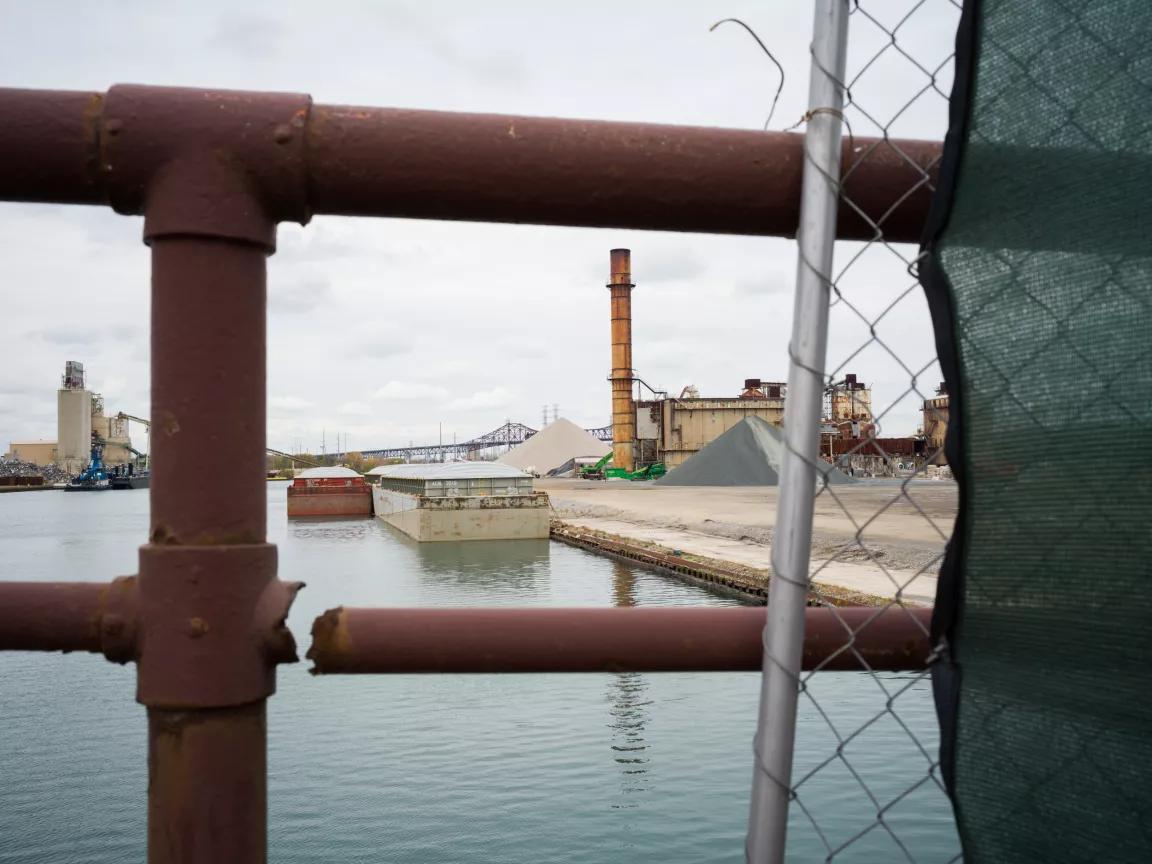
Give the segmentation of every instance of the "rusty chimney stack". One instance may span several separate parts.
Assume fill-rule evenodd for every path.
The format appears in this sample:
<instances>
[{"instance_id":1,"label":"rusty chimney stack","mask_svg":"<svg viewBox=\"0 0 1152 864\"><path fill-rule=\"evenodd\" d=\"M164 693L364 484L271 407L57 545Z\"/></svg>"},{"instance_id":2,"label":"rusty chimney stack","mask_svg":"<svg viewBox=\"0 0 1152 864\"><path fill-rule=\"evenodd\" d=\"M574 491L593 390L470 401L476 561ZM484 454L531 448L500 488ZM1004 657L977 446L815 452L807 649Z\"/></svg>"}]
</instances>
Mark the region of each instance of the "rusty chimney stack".
<instances>
[{"instance_id":1,"label":"rusty chimney stack","mask_svg":"<svg viewBox=\"0 0 1152 864\"><path fill-rule=\"evenodd\" d=\"M612 369L610 378L612 386L613 466L630 471L634 469L635 409L632 397L633 369L632 364L631 292L634 286L631 280L630 249L613 249L610 253L610 281L607 286L610 291L611 315Z\"/></svg>"}]
</instances>

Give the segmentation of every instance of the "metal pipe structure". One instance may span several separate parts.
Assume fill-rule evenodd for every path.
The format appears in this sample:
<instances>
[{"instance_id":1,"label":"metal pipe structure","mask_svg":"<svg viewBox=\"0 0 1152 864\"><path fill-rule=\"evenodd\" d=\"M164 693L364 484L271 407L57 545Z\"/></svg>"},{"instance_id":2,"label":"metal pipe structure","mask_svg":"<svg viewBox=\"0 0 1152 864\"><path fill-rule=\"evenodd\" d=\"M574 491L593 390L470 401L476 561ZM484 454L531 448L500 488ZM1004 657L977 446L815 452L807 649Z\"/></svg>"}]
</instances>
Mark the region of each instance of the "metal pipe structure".
<instances>
[{"instance_id":1,"label":"metal pipe structure","mask_svg":"<svg viewBox=\"0 0 1152 864\"><path fill-rule=\"evenodd\" d=\"M610 292L611 338L611 353L612 367L610 376L612 393L613 466L629 471L634 469L635 425L635 409L632 391L633 380L631 295L632 291L630 249L613 249L610 253L610 280L607 286Z\"/></svg>"},{"instance_id":2,"label":"metal pipe structure","mask_svg":"<svg viewBox=\"0 0 1152 864\"><path fill-rule=\"evenodd\" d=\"M151 543L180 547L222 544L261 544L265 536L266 487L264 466L265 406L265 248L255 244L206 237L173 235L151 238L153 266L152 329L152 416L157 434L152 436ZM149 823L148 846L150 864L223 861L254 862L266 860L265 699L258 698L244 705L172 704L141 694L148 708ZM206 568L205 582L186 617L188 632L182 643L211 637L223 611ZM181 578L157 567L156 580ZM240 379L234 387L220 387L225 376ZM206 678L222 671L209 666L201 671ZM206 330L217 331L211 344L202 337ZM161 584L156 587L178 592L181 586ZM204 482L205 473L228 482ZM154 576L141 563L144 577ZM192 636L198 626L206 632Z\"/></svg>"},{"instance_id":3,"label":"metal pipe structure","mask_svg":"<svg viewBox=\"0 0 1152 864\"><path fill-rule=\"evenodd\" d=\"M121 213L144 213L144 237L152 252L151 450L152 470L149 543L140 550L134 653L137 664L137 698L149 711L148 857L150 864L199 864L226 860L246 864L266 861L266 770L265 699L275 691L275 665L295 660L294 642L283 624L297 586L276 580L276 549L266 543L265 425L266 421L266 258L274 249L277 222L307 219L302 122L310 100L289 94L263 96L126 86L114 88L101 103L97 181L106 200Z\"/></svg>"},{"instance_id":4,"label":"metal pipe structure","mask_svg":"<svg viewBox=\"0 0 1152 864\"><path fill-rule=\"evenodd\" d=\"M136 634L138 615L138 590L136 577L118 577L109 583L71 582L0 582L0 650L102 652L110 661L123 664L136 658Z\"/></svg>"},{"instance_id":5,"label":"metal pipe structure","mask_svg":"<svg viewBox=\"0 0 1152 864\"><path fill-rule=\"evenodd\" d=\"M763 616L762 607L725 607L711 608L640 607L616 608L332 609L315 619L312 646L308 654L316 674L423 673L754 671L761 669ZM807 608L803 663L805 669L862 670L910 671L924 669L930 650L927 634L931 610L857 608L833 609Z\"/></svg>"},{"instance_id":6,"label":"metal pipe structure","mask_svg":"<svg viewBox=\"0 0 1152 864\"><path fill-rule=\"evenodd\" d=\"M178 711L148 710L149 741L148 852L148 862L267 862L266 714L264 700L242 706L195 711L189 717Z\"/></svg>"},{"instance_id":7,"label":"metal pipe structure","mask_svg":"<svg viewBox=\"0 0 1152 864\"><path fill-rule=\"evenodd\" d=\"M153 272L152 329L152 426L151 541L177 545L263 543L266 529L265 432L265 248L252 244L178 235L151 239ZM224 377L239 378L235 387L220 387ZM227 482L205 482L205 476L227 478ZM215 332L212 343L202 337L207 331Z\"/></svg>"},{"instance_id":8,"label":"metal pipe structure","mask_svg":"<svg viewBox=\"0 0 1152 864\"><path fill-rule=\"evenodd\" d=\"M62 582L2 582L0 586L0 650L75 651L101 652L101 638L101 623L110 583Z\"/></svg>"},{"instance_id":9,"label":"metal pipe structure","mask_svg":"<svg viewBox=\"0 0 1152 864\"><path fill-rule=\"evenodd\" d=\"M797 230L803 155L803 136L776 132L311 104L304 96L294 112L270 118L266 104L294 97L283 94L116 85L107 93L0 89L0 163L22 167L0 175L0 200L90 204L110 203L109 186L117 182L106 158L118 138L132 135L142 108L172 129L187 128L189 115L218 128L201 108L220 106L249 118L246 147L261 140L285 142L280 149L301 147L306 185L282 187L306 195L306 211L283 216L306 222L309 213L610 227L792 237ZM883 225L886 240L917 243L932 197L924 173L934 176L940 142L858 138L843 156L847 167L861 154L846 180L846 189L863 212ZM841 238L874 239L876 228L846 207L838 227ZM114 201L122 213L134 210Z\"/></svg>"},{"instance_id":10,"label":"metal pipe structure","mask_svg":"<svg viewBox=\"0 0 1152 864\"><path fill-rule=\"evenodd\" d=\"M784 423L786 450L781 470L779 507L775 529L766 624L763 637L763 678L754 751L755 757L746 852L749 864L782 864L784 859L799 680L805 636L805 606L808 594L811 536L828 327L830 285L840 184L841 130L849 9L847 0L817 0L815 7L805 158L798 239L798 256L787 399Z\"/></svg>"},{"instance_id":11,"label":"metal pipe structure","mask_svg":"<svg viewBox=\"0 0 1152 864\"><path fill-rule=\"evenodd\" d=\"M105 585L0 583L0 650L100 650L114 662L137 662L137 698L149 712L148 857L151 864L260 864L266 860L266 699L274 692L276 664L296 661L294 641L284 622L297 586L276 580L276 549L265 542L265 258L275 249L276 225L321 213L790 236L801 226L803 265L800 270L789 407L788 443L776 561L768 656L786 662L783 678L767 669L774 698L760 716L792 722L797 668L856 668L858 650L873 668L921 668L928 651L915 621L864 611L803 610L812 474L802 455L815 448L830 253L840 159L862 158L844 176L845 189L862 211L841 214L839 236L870 240L881 222L887 241L916 242L927 215L938 142L857 140L849 152L839 145L835 88L814 84L807 159L801 137L780 133L316 105L306 95L118 85L105 94L0 89L0 165L0 200L109 205L118 213L145 216L144 237L152 249L152 501L149 543L140 550L140 573ZM344 610L324 616L313 652L318 671L496 671L755 667L758 610ZM754 833L782 844L787 788L760 781L786 777L790 754L773 750L772 773L758 772L755 808L770 807L779 833ZM614 261L614 292L632 288L625 259ZM822 0L822 15L840 14L847 0ZM631 358L622 354L613 369L631 371ZM838 620L861 623L854 637ZM818 60L835 40L825 32ZM803 615L811 619L804 650Z\"/></svg>"}]
</instances>

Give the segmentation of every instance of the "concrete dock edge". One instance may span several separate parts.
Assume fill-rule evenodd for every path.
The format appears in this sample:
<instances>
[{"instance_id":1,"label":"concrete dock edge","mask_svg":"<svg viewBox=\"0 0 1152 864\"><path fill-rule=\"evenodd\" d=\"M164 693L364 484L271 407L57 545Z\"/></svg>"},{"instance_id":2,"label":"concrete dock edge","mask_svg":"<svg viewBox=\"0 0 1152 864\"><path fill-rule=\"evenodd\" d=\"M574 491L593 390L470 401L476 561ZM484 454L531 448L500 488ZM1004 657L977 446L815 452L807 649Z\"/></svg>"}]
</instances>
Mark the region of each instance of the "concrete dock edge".
<instances>
[{"instance_id":1,"label":"concrete dock edge","mask_svg":"<svg viewBox=\"0 0 1152 864\"><path fill-rule=\"evenodd\" d=\"M764 605L767 601L769 572L683 553L650 543L641 543L629 538L571 525L559 519L552 519L550 534L551 539L600 555L636 565L695 584L719 590L739 597L755 604ZM832 585L816 583L814 593L809 598L809 605L862 606L881 606L889 604L889 599Z\"/></svg>"}]
</instances>

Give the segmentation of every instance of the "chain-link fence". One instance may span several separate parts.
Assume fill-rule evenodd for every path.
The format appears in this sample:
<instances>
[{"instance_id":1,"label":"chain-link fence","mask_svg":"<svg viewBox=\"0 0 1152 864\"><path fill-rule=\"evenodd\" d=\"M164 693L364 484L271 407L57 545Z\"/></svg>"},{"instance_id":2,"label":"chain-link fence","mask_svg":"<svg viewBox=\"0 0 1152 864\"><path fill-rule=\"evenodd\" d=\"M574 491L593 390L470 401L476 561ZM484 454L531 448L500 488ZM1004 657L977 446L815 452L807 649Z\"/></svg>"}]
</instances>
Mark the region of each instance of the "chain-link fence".
<instances>
[{"instance_id":1,"label":"chain-link fence","mask_svg":"<svg viewBox=\"0 0 1152 864\"><path fill-rule=\"evenodd\" d=\"M817 180L838 197L839 210L866 220L874 235L869 241L836 241L830 270L824 271L802 234L814 228L802 215L799 292L807 269L829 294L828 325L819 457L803 452L801 461L818 476L811 533L808 602L835 604L847 588L875 602L878 617L933 604L937 575L954 518L957 494L942 453L948 398L941 381L930 314L917 277L918 247L886 237L886 221L910 200L931 192L935 170L902 149L901 141L944 139L953 71L953 45L961 7L950 0L858 0L848 7L848 39L842 80L834 62L835 42L826 38L821 56L820 11L813 43L813 75L839 81L844 107L811 103L806 122L842 123L843 155L838 180L821 167ZM829 861L959 861L959 845L938 762L939 736L928 671L912 674L877 673L853 648L855 631L845 623L842 652L856 653L861 673L784 672L799 691L791 780L787 790L789 859L810 861L815 848ZM886 214L869 213L851 199L851 175L870 160L895 158L916 167L916 179ZM784 785L772 769L773 729L765 706L757 742L758 779L767 787ZM804 569L789 552L778 520L774 578L788 582L793 567L801 587ZM767 682L781 667L770 635L766 647L766 705L773 697ZM793 330L793 375L815 369L804 362L804 342ZM755 790L751 849L756 847L757 796ZM820 159L809 134L806 158ZM781 518L788 509L782 489Z\"/></svg>"}]
</instances>

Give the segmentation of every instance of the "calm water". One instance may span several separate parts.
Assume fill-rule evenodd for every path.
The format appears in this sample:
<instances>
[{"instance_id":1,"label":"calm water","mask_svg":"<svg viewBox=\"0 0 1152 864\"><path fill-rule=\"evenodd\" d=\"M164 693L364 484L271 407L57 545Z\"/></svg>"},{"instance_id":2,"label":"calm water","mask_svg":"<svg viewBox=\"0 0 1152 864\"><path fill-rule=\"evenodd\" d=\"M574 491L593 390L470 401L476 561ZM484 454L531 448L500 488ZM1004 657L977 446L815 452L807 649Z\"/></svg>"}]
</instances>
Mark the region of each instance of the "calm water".
<instances>
[{"instance_id":1,"label":"calm water","mask_svg":"<svg viewBox=\"0 0 1152 864\"><path fill-rule=\"evenodd\" d=\"M750 674L311 677L303 664L280 668L278 693L269 703L270 859L285 864L341 862L736 862L741 860L759 677ZM133 700L133 672L93 656L0 654L0 862L120 862L144 859L145 714ZM334 605L730 605L733 600L548 541L417 545L376 520L286 523L284 486L269 486L269 535L280 547L281 577L307 581L289 621L304 651L312 617ZM801 789L802 800L826 836L823 842L804 814L796 811L790 838L793 861L816 861L874 823L877 808L892 803L884 819L916 861L947 861L957 850L949 807L927 772L928 762L901 725L912 731L930 754L938 746L927 684L910 677L828 673L810 682L815 701L802 699L797 772L833 760ZM48 493L0 495L0 579L104 579L136 570L135 547L146 536L148 496L143 490L91 495ZM885 828L876 826L835 861L884 862L907 859ZM834 755L837 730L844 739L872 717L878 718ZM884 712L884 687L897 693L898 720Z\"/></svg>"}]
</instances>

